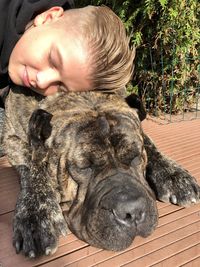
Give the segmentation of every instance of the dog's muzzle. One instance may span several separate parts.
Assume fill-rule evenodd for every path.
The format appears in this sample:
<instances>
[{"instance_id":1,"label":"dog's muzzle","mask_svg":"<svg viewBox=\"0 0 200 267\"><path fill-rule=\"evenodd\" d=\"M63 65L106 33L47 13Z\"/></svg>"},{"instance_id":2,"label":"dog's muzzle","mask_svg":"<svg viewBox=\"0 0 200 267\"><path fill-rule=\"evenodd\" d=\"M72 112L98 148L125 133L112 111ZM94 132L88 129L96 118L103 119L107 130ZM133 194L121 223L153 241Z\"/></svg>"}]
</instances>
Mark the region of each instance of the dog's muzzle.
<instances>
[{"instance_id":1,"label":"dog's muzzle","mask_svg":"<svg viewBox=\"0 0 200 267\"><path fill-rule=\"evenodd\" d=\"M134 238L138 235L145 237L151 234L151 233L155 228L157 224L158 216L156 204L153 198L142 184L132 176L124 173L118 173L110 177L107 177L99 182L88 194L83 205L82 223L85 223L89 235L93 240L89 242L86 240L90 244L110 250L120 250L124 249L130 245Z\"/></svg>"}]
</instances>

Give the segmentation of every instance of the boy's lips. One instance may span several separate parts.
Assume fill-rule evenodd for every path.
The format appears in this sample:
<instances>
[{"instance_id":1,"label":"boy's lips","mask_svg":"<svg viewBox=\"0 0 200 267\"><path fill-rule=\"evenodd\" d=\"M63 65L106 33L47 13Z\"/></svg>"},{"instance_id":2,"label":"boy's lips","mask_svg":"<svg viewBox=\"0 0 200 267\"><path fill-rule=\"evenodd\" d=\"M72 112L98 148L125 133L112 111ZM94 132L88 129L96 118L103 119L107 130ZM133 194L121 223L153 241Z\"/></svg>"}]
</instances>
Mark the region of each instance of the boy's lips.
<instances>
[{"instance_id":1,"label":"boy's lips","mask_svg":"<svg viewBox=\"0 0 200 267\"><path fill-rule=\"evenodd\" d=\"M31 87L31 84L30 83L28 74L26 66L24 67L23 78L22 76L24 86L29 87Z\"/></svg>"}]
</instances>

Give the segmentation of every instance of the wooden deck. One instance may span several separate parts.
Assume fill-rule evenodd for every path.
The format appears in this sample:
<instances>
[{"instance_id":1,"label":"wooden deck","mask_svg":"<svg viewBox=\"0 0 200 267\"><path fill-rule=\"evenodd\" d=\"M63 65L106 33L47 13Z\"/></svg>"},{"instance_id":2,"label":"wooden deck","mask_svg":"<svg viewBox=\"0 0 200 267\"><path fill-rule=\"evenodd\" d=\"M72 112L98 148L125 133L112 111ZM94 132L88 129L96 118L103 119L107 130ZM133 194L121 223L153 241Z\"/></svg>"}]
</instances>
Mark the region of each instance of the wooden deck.
<instances>
[{"instance_id":1,"label":"wooden deck","mask_svg":"<svg viewBox=\"0 0 200 267\"><path fill-rule=\"evenodd\" d=\"M0 161L0 267L27 267L32 266L55 267L69 266L71 267L106 266L110 267L121 266L131 266L135 267L154 266L162 266L173 267L178 266L191 267L200 266L200 204L185 209L170 204L158 203L159 213L159 224L155 232L149 237L145 239L138 237L134 242L131 247L122 252L117 253L105 251L97 248L92 247L79 240L71 233L66 237L60 239L59 248L55 255L48 257L43 257L37 260L28 260L22 255L16 255L12 245L12 217L17 195L19 188L16 173L10 166L5 158L1 158ZM143 128L154 140L160 149L190 171L200 182L200 120L187 121L165 125L156 124L150 120L146 120L143 124Z\"/></svg>"}]
</instances>

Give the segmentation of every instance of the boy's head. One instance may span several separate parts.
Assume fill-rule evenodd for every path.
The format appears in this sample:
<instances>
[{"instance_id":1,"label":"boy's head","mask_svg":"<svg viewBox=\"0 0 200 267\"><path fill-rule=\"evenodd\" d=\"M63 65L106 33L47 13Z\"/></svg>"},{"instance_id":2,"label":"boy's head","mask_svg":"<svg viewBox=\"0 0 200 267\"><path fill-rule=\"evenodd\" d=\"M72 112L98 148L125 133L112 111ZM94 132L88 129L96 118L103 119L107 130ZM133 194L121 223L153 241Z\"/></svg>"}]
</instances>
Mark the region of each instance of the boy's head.
<instances>
[{"instance_id":1,"label":"boy's head","mask_svg":"<svg viewBox=\"0 0 200 267\"><path fill-rule=\"evenodd\" d=\"M40 14L28 25L25 32L15 46L11 54L8 68L10 77L13 82L19 85L27 86L44 95L53 94L59 90L74 91L99 90L115 90L120 89L125 86L130 79L132 72L132 66L134 58L134 50L129 50L129 41L122 22L108 7L99 7L89 6L81 9L72 9L65 11L60 7L54 7Z\"/></svg>"}]
</instances>

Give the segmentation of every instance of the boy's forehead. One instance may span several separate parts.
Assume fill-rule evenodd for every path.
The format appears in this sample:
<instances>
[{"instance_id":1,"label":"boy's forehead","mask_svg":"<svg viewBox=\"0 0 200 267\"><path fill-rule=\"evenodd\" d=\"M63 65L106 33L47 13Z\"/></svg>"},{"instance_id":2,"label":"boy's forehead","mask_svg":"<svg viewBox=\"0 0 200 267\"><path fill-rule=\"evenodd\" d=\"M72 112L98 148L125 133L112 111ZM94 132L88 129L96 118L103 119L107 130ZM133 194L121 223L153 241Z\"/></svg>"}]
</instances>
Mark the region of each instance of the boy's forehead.
<instances>
[{"instance_id":1,"label":"boy's forehead","mask_svg":"<svg viewBox=\"0 0 200 267\"><path fill-rule=\"evenodd\" d=\"M67 9L69 10L65 10L62 17L60 18L66 20L67 22L72 21L74 22L74 19L77 20L77 17L81 15L83 11L80 9ZM77 24L73 25L76 26L76 25Z\"/></svg>"},{"instance_id":2,"label":"boy's forehead","mask_svg":"<svg viewBox=\"0 0 200 267\"><path fill-rule=\"evenodd\" d=\"M93 7L89 6L87 6L85 7L65 10L62 17L60 17L62 21L63 19L67 24L71 24L72 26L72 28L77 28L81 26L79 25L84 25L88 23L90 23L91 19L90 21L91 16L90 12L87 12ZM65 26L67 26L66 24Z\"/></svg>"},{"instance_id":3,"label":"boy's forehead","mask_svg":"<svg viewBox=\"0 0 200 267\"><path fill-rule=\"evenodd\" d=\"M67 10L63 13L65 14L58 19L58 20L53 22L53 27L54 25L55 29L59 30L59 29L64 31L65 35L69 37L68 35L73 35L71 34L77 35L74 37L79 38L81 35L81 31L80 26L81 24L79 20L81 19L79 15L70 10Z\"/></svg>"}]
</instances>

